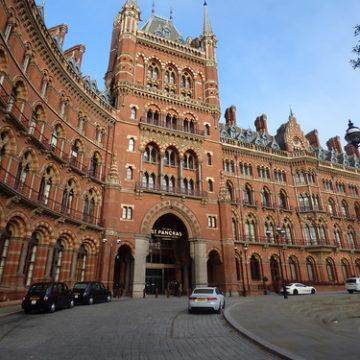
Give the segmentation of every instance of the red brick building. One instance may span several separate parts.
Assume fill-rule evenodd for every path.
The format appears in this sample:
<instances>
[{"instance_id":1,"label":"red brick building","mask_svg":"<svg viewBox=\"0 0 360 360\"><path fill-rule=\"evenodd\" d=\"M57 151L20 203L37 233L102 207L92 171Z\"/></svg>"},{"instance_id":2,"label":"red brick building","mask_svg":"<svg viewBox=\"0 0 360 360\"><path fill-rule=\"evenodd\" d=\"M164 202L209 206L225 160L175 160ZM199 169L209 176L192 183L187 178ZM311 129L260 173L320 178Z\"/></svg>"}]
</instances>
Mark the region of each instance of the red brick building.
<instances>
[{"instance_id":1,"label":"red brick building","mask_svg":"<svg viewBox=\"0 0 360 360\"><path fill-rule=\"evenodd\" d=\"M262 289L264 276L268 278L266 285L276 291L281 273L286 280L313 283L319 288L340 287L347 276L360 273L360 260L358 240L360 216L359 185L360 164L358 151L348 145L343 152L338 136L329 140L327 150L320 147L316 129L305 136L292 113L274 136L268 133L266 115L256 118L254 130L239 128L236 123L236 107L225 110L225 124L219 123L220 112L216 55L216 42L205 1L202 33L199 37L183 39L172 21L153 14L140 28L140 10L136 0L126 0L114 23L108 69L105 75L105 90L100 92L95 81L81 73L81 62L85 48L82 44L63 51L62 47L67 30L66 24L47 29L43 15L44 9L32 0L5 0L0 5L0 295L1 299L21 297L31 282L56 280L65 281L71 286L75 281L99 279L111 288L121 287L128 295L141 296L144 288L150 293L172 291L177 281L184 290L199 285L214 284L226 291L239 292L245 289L255 294Z\"/></svg>"}]
</instances>

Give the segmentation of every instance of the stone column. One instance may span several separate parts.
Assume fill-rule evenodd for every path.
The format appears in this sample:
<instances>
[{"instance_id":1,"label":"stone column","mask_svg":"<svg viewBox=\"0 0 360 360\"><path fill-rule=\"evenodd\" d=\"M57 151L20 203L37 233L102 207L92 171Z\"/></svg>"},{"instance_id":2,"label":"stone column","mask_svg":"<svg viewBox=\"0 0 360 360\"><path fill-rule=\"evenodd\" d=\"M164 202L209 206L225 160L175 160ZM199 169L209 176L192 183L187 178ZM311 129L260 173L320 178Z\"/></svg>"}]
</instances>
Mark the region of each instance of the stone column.
<instances>
[{"instance_id":1,"label":"stone column","mask_svg":"<svg viewBox=\"0 0 360 360\"><path fill-rule=\"evenodd\" d=\"M53 250L54 250L53 246L49 245L48 248L48 252L46 265L45 272L45 277L46 279L50 279L51 275L50 273L51 269L53 254Z\"/></svg>"},{"instance_id":2,"label":"stone column","mask_svg":"<svg viewBox=\"0 0 360 360\"><path fill-rule=\"evenodd\" d=\"M70 277L70 281L74 281L75 270L76 266L77 258L77 251L74 251L72 257L71 266Z\"/></svg>"},{"instance_id":3,"label":"stone column","mask_svg":"<svg viewBox=\"0 0 360 360\"><path fill-rule=\"evenodd\" d=\"M133 289L133 297L143 297L143 290L145 286L146 257L148 253L149 249L149 243L150 237L146 234L135 234L135 247L134 266Z\"/></svg>"},{"instance_id":4,"label":"stone column","mask_svg":"<svg viewBox=\"0 0 360 360\"><path fill-rule=\"evenodd\" d=\"M193 272L192 277L194 282L193 287L200 286L207 286L208 282L207 273L207 262L206 245L206 241L203 239L189 239L190 245L190 255L193 261L194 266L193 267Z\"/></svg>"}]
</instances>

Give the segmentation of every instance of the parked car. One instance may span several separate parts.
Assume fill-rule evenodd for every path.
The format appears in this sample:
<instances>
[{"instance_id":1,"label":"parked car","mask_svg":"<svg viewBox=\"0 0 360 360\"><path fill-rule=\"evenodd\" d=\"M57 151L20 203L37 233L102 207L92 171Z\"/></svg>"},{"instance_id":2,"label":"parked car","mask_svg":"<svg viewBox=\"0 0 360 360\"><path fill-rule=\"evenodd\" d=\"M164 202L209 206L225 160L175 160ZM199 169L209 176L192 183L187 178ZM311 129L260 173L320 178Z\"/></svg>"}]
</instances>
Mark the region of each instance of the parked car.
<instances>
[{"instance_id":1,"label":"parked car","mask_svg":"<svg viewBox=\"0 0 360 360\"><path fill-rule=\"evenodd\" d=\"M33 310L47 311L51 313L58 309L65 308L72 308L74 305L74 301L73 296L71 292L68 288L66 284L61 282L39 282L31 285L27 294L23 299L22 303L22 307L25 313L29 313Z\"/></svg>"},{"instance_id":2,"label":"parked car","mask_svg":"<svg viewBox=\"0 0 360 360\"><path fill-rule=\"evenodd\" d=\"M111 292L107 289L105 287L102 282L79 282L74 285L73 292L74 299L76 304L82 303L83 304L88 304L90 305L96 302L110 302L112 298Z\"/></svg>"},{"instance_id":3,"label":"parked car","mask_svg":"<svg viewBox=\"0 0 360 360\"><path fill-rule=\"evenodd\" d=\"M191 313L196 309L201 310L210 310L215 311L220 314L225 307L225 297L219 289L215 287L199 287L194 289L190 296L188 300L188 312Z\"/></svg>"},{"instance_id":4,"label":"parked car","mask_svg":"<svg viewBox=\"0 0 360 360\"><path fill-rule=\"evenodd\" d=\"M316 293L316 289L315 288L311 286L307 286L301 283L291 283L287 285L286 286L286 290L288 294L298 295L299 294L314 294Z\"/></svg>"},{"instance_id":5,"label":"parked car","mask_svg":"<svg viewBox=\"0 0 360 360\"><path fill-rule=\"evenodd\" d=\"M354 292L355 291L360 291L360 278L358 277L351 277L346 280L345 287L346 289L350 294Z\"/></svg>"}]
</instances>

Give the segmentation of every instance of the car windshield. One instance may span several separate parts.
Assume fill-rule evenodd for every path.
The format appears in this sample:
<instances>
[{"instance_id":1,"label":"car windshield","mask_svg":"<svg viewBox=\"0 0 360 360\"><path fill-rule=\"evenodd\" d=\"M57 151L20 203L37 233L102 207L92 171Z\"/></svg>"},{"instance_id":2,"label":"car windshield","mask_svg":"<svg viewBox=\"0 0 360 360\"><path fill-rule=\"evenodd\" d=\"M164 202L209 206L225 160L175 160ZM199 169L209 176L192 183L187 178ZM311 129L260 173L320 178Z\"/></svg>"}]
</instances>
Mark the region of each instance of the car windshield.
<instances>
[{"instance_id":1,"label":"car windshield","mask_svg":"<svg viewBox=\"0 0 360 360\"><path fill-rule=\"evenodd\" d=\"M213 289L195 289L194 292L194 294L213 294Z\"/></svg>"},{"instance_id":2,"label":"car windshield","mask_svg":"<svg viewBox=\"0 0 360 360\"><path fill-rule=\"evenodd\" d=\"M356 283L356 279L354 278L350 279L346 279L348 280L345 282L350 283Z\"/></svg>"},{"instance_id":3,"label":"car windshield","mask_svg":"<svg viewBox=\"0 0 360 360\"><path fill-rule=\"evenodd\" d=\"M44 283L40 283L38 284L33 284L29 290L30 293L42 293L46 292L47 289L49 284Z\"/></svg>"},{"instance_id":4,"label":"car windshield","mask_svg":"<svg viewBox=\"0 0 360 360\"><path fill-rule=\"evenodd\" d=\"M86 288L88 284L86 283L78 283L74 285L74 289L77 290L86 289Z\"/></svg>"}]
</instances>

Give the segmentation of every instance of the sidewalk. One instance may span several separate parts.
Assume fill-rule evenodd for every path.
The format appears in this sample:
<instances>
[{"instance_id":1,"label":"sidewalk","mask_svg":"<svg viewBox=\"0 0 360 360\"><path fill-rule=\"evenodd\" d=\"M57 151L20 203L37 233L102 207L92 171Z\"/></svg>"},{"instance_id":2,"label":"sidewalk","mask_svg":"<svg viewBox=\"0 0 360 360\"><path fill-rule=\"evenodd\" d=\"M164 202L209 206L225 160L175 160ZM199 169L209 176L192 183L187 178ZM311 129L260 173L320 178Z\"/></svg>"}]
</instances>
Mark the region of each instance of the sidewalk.
<instances>
[{"instance_id":1,"label":"sidewalk","mask_svg":"<svg viewBox=\"0 0 360 360\"><path fill-rule=\"evenodd\" d=\"M337 360L342 358L358 360L360 356L360 345L359 341L360 323L359 311L350 313L354 309L359 309L360 298L356 295L342 295L331 296L331 294L322 293L312 296L290 296L286 301L282 296L274 295L240 298L238 302L225 310L224 315L227 321L240 332L262 346L286 359L301 360L305 359L328 360Z\"/></svg>"}]
</instances>

